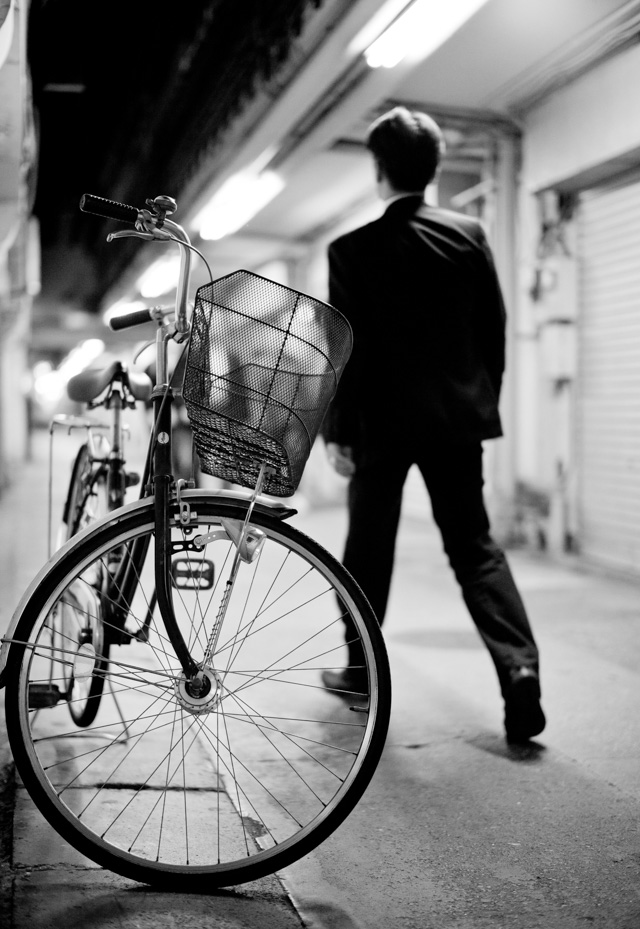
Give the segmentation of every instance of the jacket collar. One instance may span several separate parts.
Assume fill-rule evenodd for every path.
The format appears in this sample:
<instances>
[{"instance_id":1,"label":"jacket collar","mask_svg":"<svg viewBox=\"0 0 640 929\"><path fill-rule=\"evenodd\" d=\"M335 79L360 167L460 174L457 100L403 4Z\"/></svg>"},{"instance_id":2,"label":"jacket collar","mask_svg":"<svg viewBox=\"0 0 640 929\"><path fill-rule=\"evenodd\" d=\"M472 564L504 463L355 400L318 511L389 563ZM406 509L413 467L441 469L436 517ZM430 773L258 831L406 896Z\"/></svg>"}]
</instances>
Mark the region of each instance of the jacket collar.
<instances>
[{"instance_id":1,"label":"jacket collar","mask_svg":"<svg viewBox=\"0 0 640 929\"><path fill-rule=\"evenodd\" d=\"M401 194L391 199L386 207L384 215L389 217L393 216L408 215L416 211L419 207L425 203L424 196L420 193Z\"/></svg>"}]
</instances>

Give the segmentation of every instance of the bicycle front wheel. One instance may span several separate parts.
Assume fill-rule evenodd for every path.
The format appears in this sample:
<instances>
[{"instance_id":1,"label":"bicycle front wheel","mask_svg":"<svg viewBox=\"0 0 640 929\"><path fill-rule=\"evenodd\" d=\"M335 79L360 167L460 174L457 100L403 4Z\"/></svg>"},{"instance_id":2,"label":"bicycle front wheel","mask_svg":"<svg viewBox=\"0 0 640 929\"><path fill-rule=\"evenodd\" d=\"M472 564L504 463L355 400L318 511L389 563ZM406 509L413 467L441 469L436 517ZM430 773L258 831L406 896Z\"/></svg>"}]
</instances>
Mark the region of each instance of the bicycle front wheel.
<instances>
[{"instance_id":1,"label":"bicycle front wheel","mask_svg":"<svg viewBox=\"0 0 640 929\"><path fill-rule=\"evenodd\" d=\"M366 599L342 566L320 546L275 517L255 510L251 523L265 535L257 558L241 565L232 588L229 584L235 548L222 521L244 518L247 508L227 499L201 494L188 497L195 523L172 528L174 605L183 636L206 678L205 692L191 694L154 604L152 503L132 504L127 514L82 534L50 568L26 602L11 645L7 670L7 722L14 758L26 787L48 821L78 850L105 867L136 880L200 892L252 880L282 868L311 851L344 820L366 788L382 752L390 711L389 671L379 627ZM98 567L108 570L113 554L141 550L149 542L145 564L137 566L137 588L128 605L129 644L113 645L105 674L105 691L94 723L80 731L70 726L65 699L57 699L49 677L49 663L60 660L60 678L65 672L50 630L53 613L77 594ZM346 665L345 620L362 658L365 695L340 701L323 689L320 673Z\"/></svg>"}]
</instances>

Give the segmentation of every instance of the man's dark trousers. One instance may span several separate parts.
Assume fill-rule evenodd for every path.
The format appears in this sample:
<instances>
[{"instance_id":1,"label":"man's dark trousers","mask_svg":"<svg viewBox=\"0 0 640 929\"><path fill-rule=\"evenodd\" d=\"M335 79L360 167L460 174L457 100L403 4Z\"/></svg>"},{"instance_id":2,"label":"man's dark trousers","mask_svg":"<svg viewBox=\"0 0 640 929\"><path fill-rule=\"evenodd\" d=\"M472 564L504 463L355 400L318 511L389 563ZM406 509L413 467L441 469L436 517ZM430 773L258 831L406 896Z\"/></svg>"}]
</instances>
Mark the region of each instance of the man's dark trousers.
<instances>
[{"instance_id":1,"label":"man's dark trousers","mask_svg":"<svg viewBox=\"0 0 640 929\"><path fill-rule=\"evenodd\" d=\"M356 458L356 472L349 485L349 528L343 562L365 592L380 622L385 616L394 560L395 544L401 508L402 491L410 466L415 463L421 472L430 496L434 519L441 533L444 548L472 618L494 661L503 693L509 681L509 670L525 666L538 670L538 652L526 612L503 551L492 538L483 498L482 443L452 444L436 440L427 447L404 448L381 441ZM361 663L354 649L349 656L351 665Z\"/></svg>"}]
</instances>

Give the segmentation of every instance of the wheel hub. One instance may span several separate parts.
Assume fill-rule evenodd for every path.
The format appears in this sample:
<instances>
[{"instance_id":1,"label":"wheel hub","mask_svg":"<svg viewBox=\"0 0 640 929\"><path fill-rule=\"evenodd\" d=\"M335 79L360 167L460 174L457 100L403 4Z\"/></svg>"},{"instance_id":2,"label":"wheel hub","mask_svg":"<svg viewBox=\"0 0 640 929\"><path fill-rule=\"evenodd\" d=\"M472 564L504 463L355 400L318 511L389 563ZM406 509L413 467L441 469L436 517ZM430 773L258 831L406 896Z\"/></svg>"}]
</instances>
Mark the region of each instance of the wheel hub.
<instances>
[{"instance_id":1,"label":"wheel hub","mask_svg":"<svg viewBox=\"0 0 640 929\"><path fill-rule=\"evenodd\" d=\"M211 667L200 668L198 676L197 686L183 675L175 681L175 692L178 701L183 708L194 715L201 715L212 711L221 702L222 687L218 673Z\"/></svg>"}]
</instances>

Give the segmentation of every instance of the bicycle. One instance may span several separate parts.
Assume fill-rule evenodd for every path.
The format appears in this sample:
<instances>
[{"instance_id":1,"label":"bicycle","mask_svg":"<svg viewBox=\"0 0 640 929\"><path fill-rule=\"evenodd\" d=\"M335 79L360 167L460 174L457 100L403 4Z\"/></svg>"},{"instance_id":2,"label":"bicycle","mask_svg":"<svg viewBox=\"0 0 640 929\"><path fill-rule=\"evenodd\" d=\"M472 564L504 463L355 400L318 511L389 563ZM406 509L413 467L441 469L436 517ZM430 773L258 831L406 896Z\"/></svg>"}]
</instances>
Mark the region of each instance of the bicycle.
<instances>
[{"instance_id":1,"label":"bicycle","mask_svg":"<svg viewBox=\"0 0 640 929\"><path fill-rule=\"evenodd\" d=\"M109 512L124 506L126 489L140 483L140 475L126 468L124 449L126 428L122 419L123 411L151 398L152 383L147 375L131 371L119 360L99 369L88 369L73 376L66 385L69 400L85 404L89 411L102 407L112 415L109 425L73 416L55 415L50 426L48 539L52 537L51 526L52 519L51 500L53 435L58 426L68 430L81 429L85 431L85 441L80 445L72 466L59 535L61 544ZM65 699L72 719L81 728L90 725L96 718L104 688L110 646L97 611L90 612L67 596L67 602L60 602L52 612L51 622L52 636L57 646L51 662L51 680L41 690L41 700ZM73 662L59 659L73 649L83 656L90 650L100 656L91 674L78 677L73 673ZM104 571L99 571L92 584L93 589L101 590L107 577ZM62 665L62 690L58 698L54 678ZM35 702L37 693L33 689L31 701Z\"/></svg>"},{"instance_id":2,"label":"bicycle","mask_svg":"<svg viewBox=\"0 0 640 929\"><path fill-rule=\"evenodd\" d=\"M292 495L350 349L350 328L334 308L243 270L199 287L190 321L187 314L191 244L184 229L168 218L177 207L170 198L158 197L141 210L85 194L82 209L135 226L108 235L179 243L181 260L173 319L156 307L113 320L118 327L156 322L157 378L152 394L154 421L140 497L74 534L42 569L20 601L0 650L0 684L6 686L7 729L16 765L29 794L51 825L74 847L101 866L138 881L199 893L252 880L283 868L310 852L338 827L360 799L375 770L384 745L390 713L390 672L377 619L357 584L331 554L286 521L296 512L280 498ZM183 391L202 469L241 486L238 490L215 492L191 488L171 476L171 405L174 392L167 375L168 340L189 344ZM105 679L96 719L84 727L70 726L64 682L70 668L76 680ZM363 693L341 693L339 702L321 686L320 672L345 665L344 621L351 630L350 652L360 648ZM109 649L86 643L65 648L54 635L56 609L63 606L99 625Z\"/></svg>"}]
</instances>

